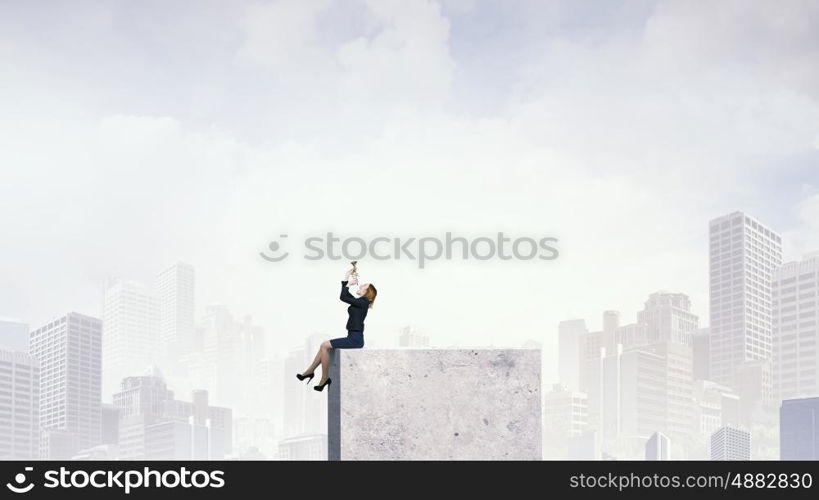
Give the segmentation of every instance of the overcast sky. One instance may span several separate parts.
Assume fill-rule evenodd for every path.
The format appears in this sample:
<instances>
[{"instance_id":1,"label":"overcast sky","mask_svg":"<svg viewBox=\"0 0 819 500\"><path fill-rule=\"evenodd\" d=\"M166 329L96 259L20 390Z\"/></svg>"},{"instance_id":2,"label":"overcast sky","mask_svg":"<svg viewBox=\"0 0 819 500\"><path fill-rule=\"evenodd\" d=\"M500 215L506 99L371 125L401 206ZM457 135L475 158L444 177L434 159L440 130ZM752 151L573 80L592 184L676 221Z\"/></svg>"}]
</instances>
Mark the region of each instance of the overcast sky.
<instances>
[{"instance_id":1,"label":"overcast sky","mask_svg":"<svg viewBox=\"0 0 819 500\"><path fill-rule=\"evenodd\" d=\"M707 324L707 220L735 210L746 211L783 233L787 259L819 247L819 5L816 1L629 2L295 1L271 2L212 1L0 2L0 315L19 317L35 326L69 310L100 315L101 281L111 275L151 283L157 270L178 259L196 265L198 305L221 301L239 317L251 313L283 350L299 344L313 331L342 336L346 313L336 294L344 263L291 258L275 265L258 257L272 238L288 232L292 247L301 237L332 231L343 236L493 235L559 237L559 260L532 262L434 262L421 271L410 261L361 262L361 277L378 285L380 296L367 322L367 340L394 335L397 328L411 323L439 345L520 345L526 338L540 340L553 357L558 321L582 316L596 329L603 309L619 309L628 323L649 293L660 289L689 293L703 325Z\"/></svg>"}]
</instances>

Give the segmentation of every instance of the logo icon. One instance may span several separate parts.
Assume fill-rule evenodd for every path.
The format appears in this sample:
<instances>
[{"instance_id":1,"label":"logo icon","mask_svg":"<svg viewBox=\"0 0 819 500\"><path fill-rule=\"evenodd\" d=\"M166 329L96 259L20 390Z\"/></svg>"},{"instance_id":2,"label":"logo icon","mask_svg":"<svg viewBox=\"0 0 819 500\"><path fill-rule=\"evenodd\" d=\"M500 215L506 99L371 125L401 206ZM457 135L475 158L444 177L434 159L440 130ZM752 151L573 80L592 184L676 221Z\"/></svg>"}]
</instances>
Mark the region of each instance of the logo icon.
<instances>
[{"instance_id":1,"label":"logo icon","mask_svg":"<svg viewBox=\"0 0 819 500\"><path fill-rule=\"evenodd\" d=\"M278 262L286 258L289 254L289 252L285 252L282 256L275 255L271 256L266 255L264 252L260 252L260 256L264 259L271 262ZM275 253L280 250L280 246L279 242L274 240L269 243L268 247L271 251ZM288 234L281 234L279 238L286 238Z\"/></svg>"},{"instance_id":2,"label":"logo icon","mask_svg":"<svg viewBox=\"0 0 819 500\"><path fill-rule=\"evenodd\" d=\"M23 486L27 479L25 473L17 473L14 478L17 485L11 483L7 483L6 485L8 489L15 493L26 493L32 490L36 486L32 483L29 483ZM33 467L25 467L25 471L28 472L33 471Z\"/></svg>"}]
</instances>

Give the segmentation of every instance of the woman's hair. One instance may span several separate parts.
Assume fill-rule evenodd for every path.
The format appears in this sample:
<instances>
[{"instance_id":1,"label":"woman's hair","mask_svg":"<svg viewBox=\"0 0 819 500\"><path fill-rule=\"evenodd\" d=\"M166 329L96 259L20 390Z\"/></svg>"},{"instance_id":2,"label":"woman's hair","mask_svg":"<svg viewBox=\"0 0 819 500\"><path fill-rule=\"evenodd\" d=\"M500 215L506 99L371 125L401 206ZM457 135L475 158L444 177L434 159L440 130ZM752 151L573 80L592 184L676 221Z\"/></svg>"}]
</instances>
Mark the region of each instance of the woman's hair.
<instances>
[{"instance_id":1,"label":"woman's hair","mask_svg":"<svg viewBox=\"0 0 819 500\"><path fill-rule=\"evenodd\" d=\"M372 307L377 294L377 290L372 283L370 283L365 293L366 298L369 300L369 305L370 309Z\"/></svg>"}]
</instances>

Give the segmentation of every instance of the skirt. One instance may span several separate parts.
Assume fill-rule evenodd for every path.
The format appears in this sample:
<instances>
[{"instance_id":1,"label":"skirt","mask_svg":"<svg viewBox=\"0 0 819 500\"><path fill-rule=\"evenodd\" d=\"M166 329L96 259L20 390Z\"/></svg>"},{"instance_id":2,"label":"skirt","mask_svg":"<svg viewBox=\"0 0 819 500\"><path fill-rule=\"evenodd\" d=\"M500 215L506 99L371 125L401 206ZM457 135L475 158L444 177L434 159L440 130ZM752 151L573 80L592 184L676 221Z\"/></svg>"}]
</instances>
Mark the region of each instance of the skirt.
<instances>
[{"instance_id":1,"label":"skirt","mask_svg":"<svg viewBox=\"0 0 819 500\"><path fill-rule=\"evenodd\" d=\"M364 345L363 331L350 330L347 337L334 338L330 340L331 346L335 348L347 349L352 348L362 348Z\"/></svg>"}]
</instances>

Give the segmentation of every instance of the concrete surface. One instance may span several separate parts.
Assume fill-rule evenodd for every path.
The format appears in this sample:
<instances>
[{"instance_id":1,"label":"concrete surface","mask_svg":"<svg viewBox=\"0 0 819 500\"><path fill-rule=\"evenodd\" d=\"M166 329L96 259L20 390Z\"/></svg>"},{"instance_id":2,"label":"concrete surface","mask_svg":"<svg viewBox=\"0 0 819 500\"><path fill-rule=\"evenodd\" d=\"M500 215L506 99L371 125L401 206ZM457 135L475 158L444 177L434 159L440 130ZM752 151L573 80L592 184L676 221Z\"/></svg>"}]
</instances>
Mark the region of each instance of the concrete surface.
<instances>
[{"instance_id":1,"label":"concrete surface","mask_svg":"<svg viewBox=\"0 0 819 500\"><path fill-rule=\"evenodd\" d=\"M328 388L328 454L330 460L541 460L541 351L531 349L332 349L333 365L331 371L332 384Z\"/></svg>"}]
</instances>

